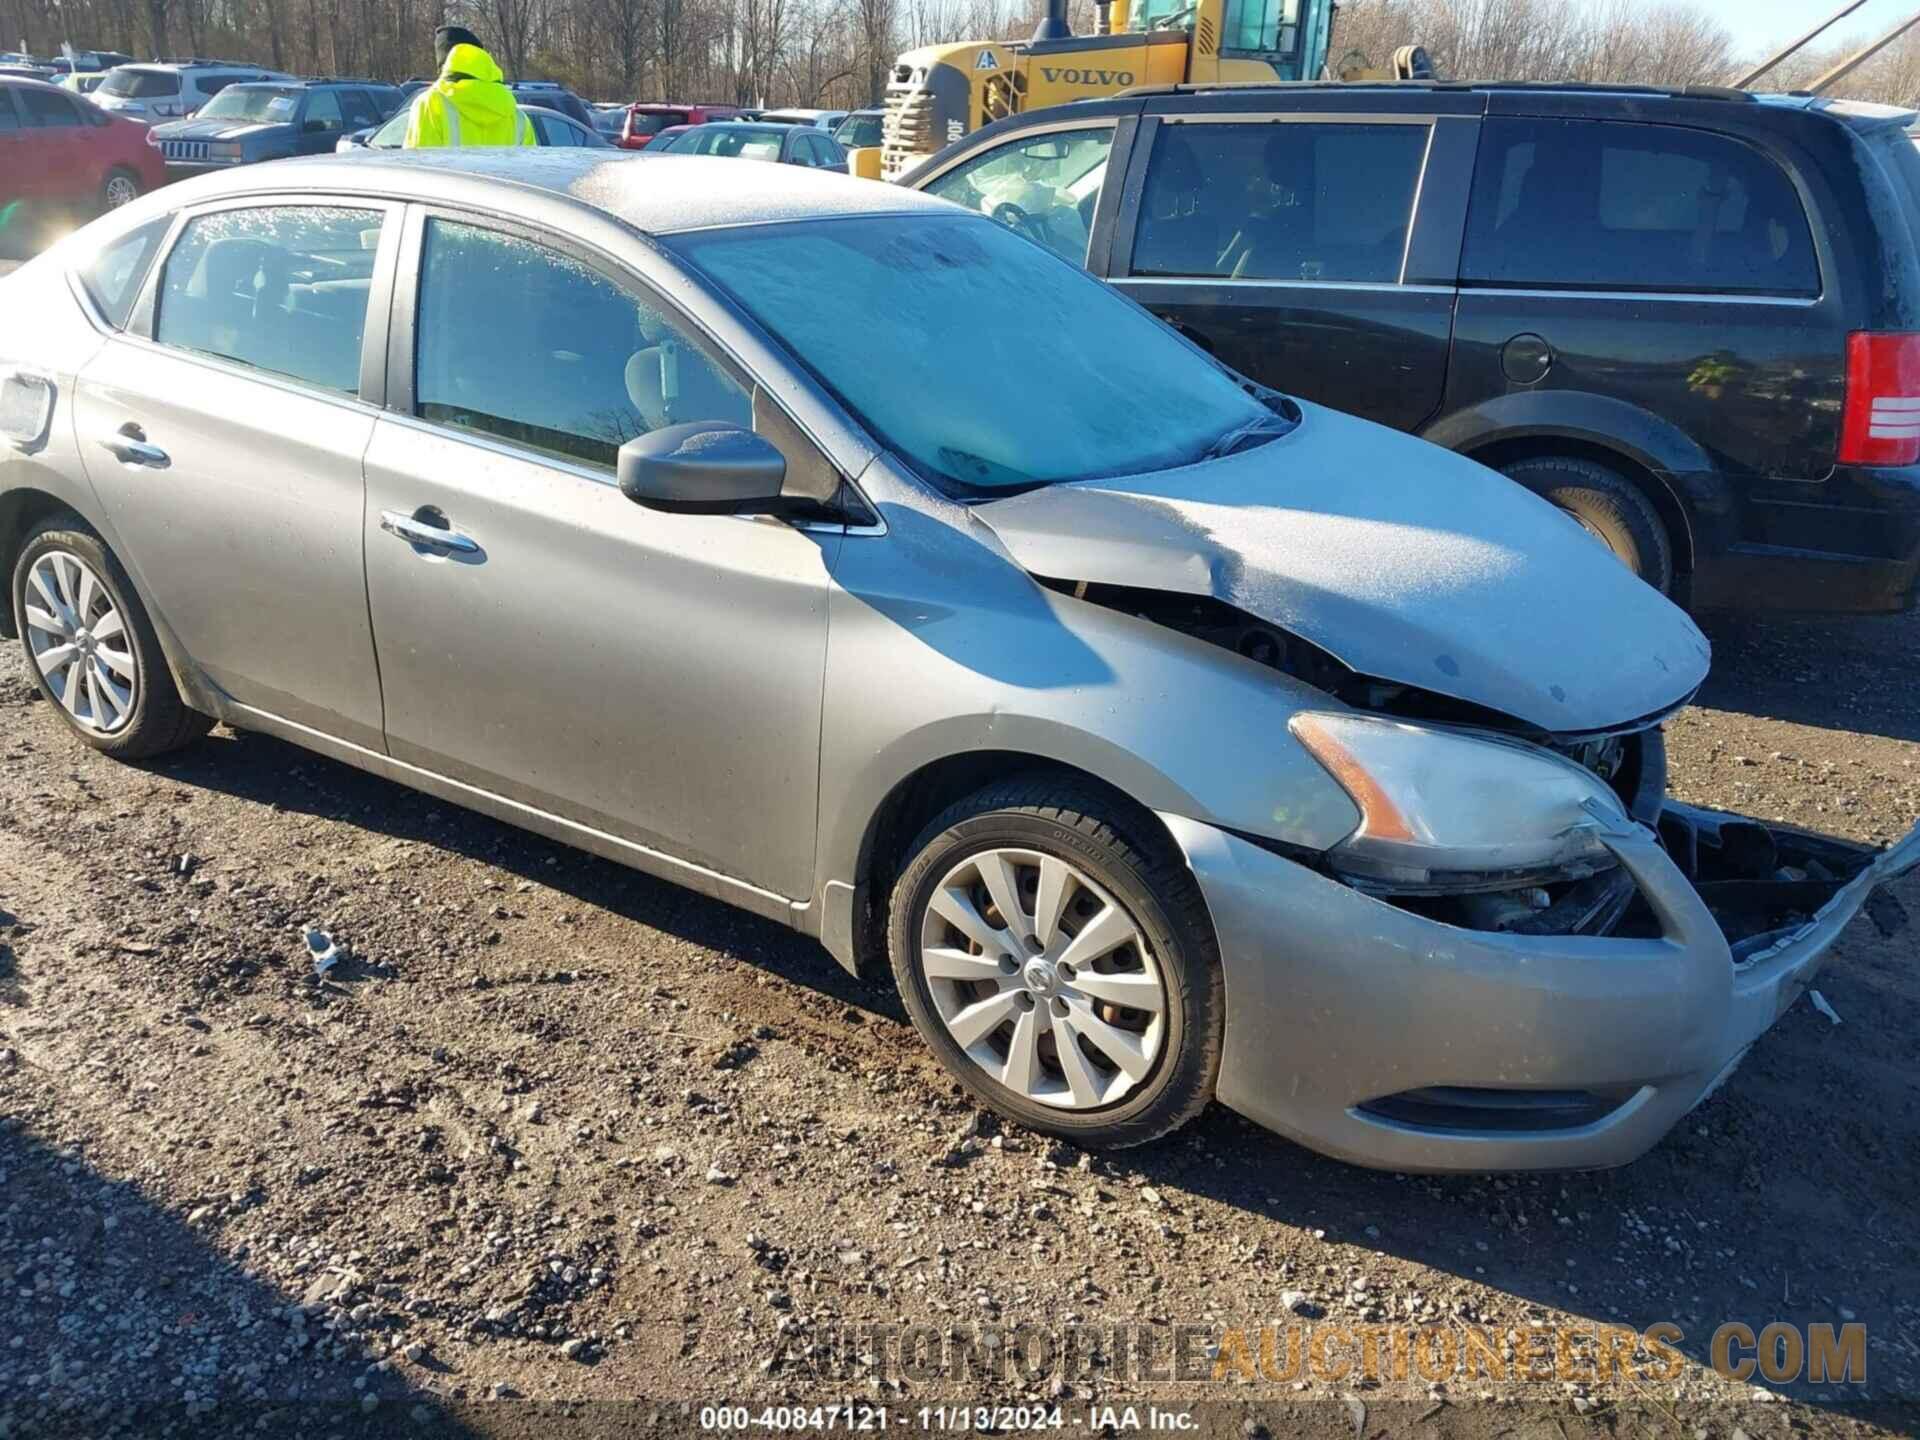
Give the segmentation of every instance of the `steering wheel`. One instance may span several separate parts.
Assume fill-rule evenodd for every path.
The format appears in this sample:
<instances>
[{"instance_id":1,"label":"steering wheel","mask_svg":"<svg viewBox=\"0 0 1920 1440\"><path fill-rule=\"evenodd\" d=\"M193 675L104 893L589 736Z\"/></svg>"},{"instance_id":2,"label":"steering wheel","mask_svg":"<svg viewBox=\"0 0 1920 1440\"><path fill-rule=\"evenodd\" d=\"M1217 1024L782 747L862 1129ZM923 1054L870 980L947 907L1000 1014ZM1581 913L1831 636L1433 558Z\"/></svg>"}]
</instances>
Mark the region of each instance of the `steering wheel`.
<instances>
[{"instance_id":1,"label":"steering wheel","mask_svg":"<svg viewBox=\"0 0 1920 1440\"><path fill-rule=\"evenodd\" d=\"M990 215L993 220L1037 243L1046 244L1046 239L1033 217L1012 203L1004 202L994 207Z\"/></svg>"}]
</instances>

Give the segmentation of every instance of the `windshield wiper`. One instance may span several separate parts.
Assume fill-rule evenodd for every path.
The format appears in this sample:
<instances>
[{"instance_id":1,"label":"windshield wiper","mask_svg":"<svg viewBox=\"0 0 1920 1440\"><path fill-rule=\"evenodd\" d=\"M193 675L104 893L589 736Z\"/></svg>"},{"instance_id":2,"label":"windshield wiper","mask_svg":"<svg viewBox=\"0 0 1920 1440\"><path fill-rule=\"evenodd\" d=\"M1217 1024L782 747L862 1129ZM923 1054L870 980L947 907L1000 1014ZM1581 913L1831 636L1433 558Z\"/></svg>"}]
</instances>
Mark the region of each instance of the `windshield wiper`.
<instances>
[{"instance_id":1,"label":"windshield wiper","mask_svg":"<svg viewBox=\"0 0 1920 1440\"><path fill-rule=\"evenodd\" d=\"M1203 461L1224 458L1252 445L1273 439L1290 432L1297 422L1287 416L1276 413L1269 413L1227 432L1213 442L1198 458Z\"/></svg>"}]
</instances>

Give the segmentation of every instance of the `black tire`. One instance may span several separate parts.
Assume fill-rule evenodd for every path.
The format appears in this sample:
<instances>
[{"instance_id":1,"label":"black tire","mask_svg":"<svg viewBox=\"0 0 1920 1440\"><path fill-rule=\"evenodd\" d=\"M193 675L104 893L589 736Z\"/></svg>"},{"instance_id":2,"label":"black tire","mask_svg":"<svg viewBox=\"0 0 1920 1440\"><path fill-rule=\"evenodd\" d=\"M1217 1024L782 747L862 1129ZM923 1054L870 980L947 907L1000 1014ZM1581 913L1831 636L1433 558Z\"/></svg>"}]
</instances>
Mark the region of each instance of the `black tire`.
<instances>
[{"instance_id":1,"label":"black tire","mask_svg":"<svg viewBox=\"0 0 1920 1440\"><path fill-rule=\"evenodd\" d=\"M113 167L103 178L99 198L99 211L104 213L129 203L141 193L139 177L126 167ZM131 186L131 194L123 193L126 186Z\"/></svg>"},{"instance_id":2,"label":"black tire","mask_svg":"<svg viewBox=\"0 0 1920 1440\"><path fill-rule=\"evenodd\" d=\"M1674 577L1672 540L1654 503L1642 488L1616 471L1587 459L1568 457L1539 457L1521 460L1504 467L1503 473L1569 514L1606 545L1633 572L1662 593L1670 593Z\"/></svg>"},{"instance_id":3,"label":"black tire","mask_svg":"<svg viewBox=\"0 0 1920 1440\"><path fill-rule=\"evenodd\" d=\"M997 783L947 808L916 837L890 898L888 940L892 968L909 1016L938 1058L982 1104L1027 1128L1099 1150L1140 1145L1167 1135L1197 1115L1212 1097L1225 1031L1224 989L1215 936L1199 887L1178 851L1146 814L1089 786L1040 776ZM1064 1109L1019 1095L969 1057L942 1021L920 962L922 922L933 893L953 867L972 855L1000 847L1023 848L1068 861L1121 904L1151 947L1162 972L1166 1028L1152 1069L1115 1103L1085 1110Z\"/></svg>"},{"instance_id":4,"label":"black tire","mask_svg":"<svg viewBox=\"0 0 1920 1440\"><path fill-rule=\"evenodd\" d=\"M180 697L147 611L121 565L101 539L71 514L51 517L29 535L11 576L11 602L30 672L43 697L77 737L101 753L126 761L141 760L176 750L206 735L214 721L188 708ZM29 576L38 560L56 550L76 557L91 570L121 616L137 669L130 718L120 727L105 733L82 724L65 708L35 659L32 636L26 617Z\"/></svg>"}]
</instances>

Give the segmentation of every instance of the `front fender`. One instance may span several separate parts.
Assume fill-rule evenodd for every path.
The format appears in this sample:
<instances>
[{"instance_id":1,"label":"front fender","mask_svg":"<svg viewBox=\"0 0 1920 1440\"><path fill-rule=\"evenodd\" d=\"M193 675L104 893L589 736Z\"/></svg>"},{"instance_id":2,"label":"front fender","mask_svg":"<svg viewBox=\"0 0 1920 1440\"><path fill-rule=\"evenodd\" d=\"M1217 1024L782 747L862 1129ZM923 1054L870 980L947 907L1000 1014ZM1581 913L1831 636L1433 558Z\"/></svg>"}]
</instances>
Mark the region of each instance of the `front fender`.
<instances>
[{"instance_id":1,"label":"front fender","mask_svg":"<svg viewBox=\"0 0 1920 1440\"><path fill-rule=\"evenodd\" d=\"M1335 703L1319 691L1217 647L1041 586L1011 563L984 532L977 539L931 515L888 506L889 535L873 539L850 538L836 567L823 712L816 894L846 893L857 877L868 830L895 788L934 762L981 751L1023 755L1088 773L1148 808L1315 850L1328 848L1350 833L1360 818L1350 798L1288 731L1287 721L1298 709Z\"/></svg>"}]
</instances>

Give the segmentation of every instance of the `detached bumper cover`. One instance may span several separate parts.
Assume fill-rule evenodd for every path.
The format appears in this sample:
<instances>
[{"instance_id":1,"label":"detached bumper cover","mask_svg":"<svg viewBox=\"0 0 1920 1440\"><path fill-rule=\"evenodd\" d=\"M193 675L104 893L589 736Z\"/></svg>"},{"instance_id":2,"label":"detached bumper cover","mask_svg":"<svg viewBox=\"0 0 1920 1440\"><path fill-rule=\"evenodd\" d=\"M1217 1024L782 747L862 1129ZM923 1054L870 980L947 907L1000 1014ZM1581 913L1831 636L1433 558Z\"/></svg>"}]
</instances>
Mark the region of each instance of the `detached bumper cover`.
<instances>
[{"instance_id":1,"label":"detached bumper cover","mask_svg":"<svg viewBox=\"0 0 1920 1440\"><path fill-rule=\"evenodd\" d=\"M1588 1168L1629 1163L1653 1145L1729 1073L1751 1045L1809 986L1828 950L1877 886L1920 865L1920 825L1897 845L1873 854L1807 922L1770 937L1737 964L1719 922L1653 833L1636 826L1604 836L1660 922L1658 937L1526 936L1461 929L1394 907L1211 826L1164 814L1201 885L1215 924L1225 972L1228 1020L1217 1093L1222 1103L1309 1147L1354 1163L1410 1171ZM1562 1128L1526 1129L1421 1123L1365 1106L1383 1097L1504 1091L1606 1096L1602 1117ZM1708 829L1740 818L1669 805L1669 812ZM1450 1113L1421 1101L1412 1111L1429 1116Z\"/></svg>"}]
</instances>

